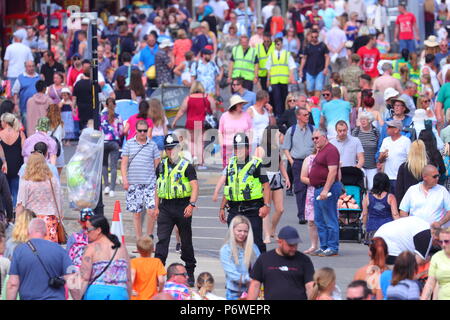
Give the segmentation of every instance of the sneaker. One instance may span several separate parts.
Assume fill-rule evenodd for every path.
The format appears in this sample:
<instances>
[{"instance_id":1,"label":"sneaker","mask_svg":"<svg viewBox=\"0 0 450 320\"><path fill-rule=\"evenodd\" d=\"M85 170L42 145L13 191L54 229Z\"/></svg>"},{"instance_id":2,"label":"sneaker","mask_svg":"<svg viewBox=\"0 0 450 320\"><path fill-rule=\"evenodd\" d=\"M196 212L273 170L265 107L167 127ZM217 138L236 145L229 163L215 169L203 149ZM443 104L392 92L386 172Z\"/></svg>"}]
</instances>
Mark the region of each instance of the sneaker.
<instances>
[{"instance_id":1,"label":"sneaker","mask_svg":"<svg viewBox=\"0 0 450 320\"><path fill-rule=\"evenodd\" d=\"M287 190L286 192L286 196L293 196L293 194L292 190Z\"/></svg>"},{"instance_id":2,"label":"sneaker","mask_svg":"<svg viewBox=\"0 0 450 320\"><path fill-rule=\"evenodd\" d=\"M189 274L187 282L189 287L194 287L195 285L195 281L194 274Z\"/></svg>"},{"instance_id":3,"label":"sneaker","mask_svg":"<svg viewBox=\"0 0 450 320\"><path fill-rule=\"evenodd\" d=\"M201 170L207 170L208 168L206 166L200 165L196 167L198 168L196 169Z\"/></svg>"},{"instance_id":4,"label":"sneaker","mask_svg":"<svg viewBox=\"0 0 450 320\"><path fill-rule=\"evenodd\" d=\"M326 257L337 256L338 254L338 252L330 249L329 248L327 249L320 254L318 255L322 257Z\"/></svg>"},{"instance_id":5,"label":"sneaker","mask_svg":"<svg viewBox=\"0 0 450 320\"><path fill-rule=\"evenodd\" d=\"M112 197L110 198L114 197L115 194L114 191L110 190L112 191L109 191L109 197Z\"/></svg>"},{"instance_id":6,"label":"sneaker","mask_svg":"<svg viewBox=\"0 0 450 320\"><path fill-rule=\"evenodd\" d=\"M154 236L155 235L151 234L148 236L153 240L154 240Z\"/></svg>"},{"instance_id":7,"label":"sneaker","mask_svg":"<svg viewBox=\"0 0 450 320\"><path fill-rule=\"evenodd\" d=\"M303 219L299 219L299 224L303 225L307 224L307 220Z\"/></svg>"},{"instance_id":8,"label":"sneaker","mask_svg":"<svg viewBox=\"0 0 450 320\"><path fill-rule=\"evenodd\" d=\"M321 256L324 252L323 250L319 248L319 249L316 250L310 253L308 253L312 256Z\"/></svg>"},{"instance_id":9,"label":"sneaker","mask_svg":"<svg viewBox=\"0 0 450 320\"><path fill-rule=\"evenodd\" d=\"M108 186L104 188L104 194L109 194L110 192L110 187Z\"/></svg>"},{"instance_id":10,"label":"sneaker","mask_svg":"<svg viewBox=\"0 0 450 320\"><path fill-rule=\"evenodd\" d=\"M175 250L176 252L181 254L181 243L177 243L176 246Z\"/></svg>"}]
</instances>

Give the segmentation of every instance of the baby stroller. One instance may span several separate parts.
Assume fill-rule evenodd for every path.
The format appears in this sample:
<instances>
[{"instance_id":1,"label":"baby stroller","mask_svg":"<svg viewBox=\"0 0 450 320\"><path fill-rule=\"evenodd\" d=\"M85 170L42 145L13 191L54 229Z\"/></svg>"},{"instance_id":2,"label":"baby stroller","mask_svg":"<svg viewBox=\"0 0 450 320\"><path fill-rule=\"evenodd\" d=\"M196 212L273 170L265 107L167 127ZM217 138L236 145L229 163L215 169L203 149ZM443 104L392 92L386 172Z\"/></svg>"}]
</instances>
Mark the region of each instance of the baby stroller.
<instances>
[{"instance_id":1,"label":"baby stroller","mask_svg":"<svg viewBox=\"0 0 450 320\"><path fill-rule=\"evenodd\" d=\"M363 238L363 233L361 217L362 209L362 203L365 190L364 185L364 173L359 169L355 167L341 167L341 181L345 190L345 194L341 195L338 201L339 236L340 240L361 242Z\"/></svg>"}]
</instances>

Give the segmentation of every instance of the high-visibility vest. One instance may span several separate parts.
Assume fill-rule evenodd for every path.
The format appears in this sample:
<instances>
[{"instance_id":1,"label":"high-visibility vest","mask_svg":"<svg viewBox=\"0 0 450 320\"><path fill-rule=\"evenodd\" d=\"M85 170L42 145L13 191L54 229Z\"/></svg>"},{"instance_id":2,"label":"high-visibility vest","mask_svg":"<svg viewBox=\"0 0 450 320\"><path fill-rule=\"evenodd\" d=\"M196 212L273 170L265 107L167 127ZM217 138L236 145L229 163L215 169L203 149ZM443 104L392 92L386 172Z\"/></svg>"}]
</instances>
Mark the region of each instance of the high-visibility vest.
<instances>
[{"instance_id":1,"label":"high-visibility vest","mask_svg":"<svg viewBox=\"0 0 450 320\"><path fill-rule=\"evenodd\" d=\"M272 52L271 57L272 63L270 71L270 84L289 84L289 69L288 62L290 54L287 50L282 50L279 59L276 51Z\"/></svg>"},{"instance_id":2,"label":"high-visibility vest","mask_svg":"<svg viewBox=\"0 0 450 320\"><path fill-rule=\"evenodd\" d=\"M256 50L250 47L244 57L243 49L241 45L238 46L233 48L232 53L234 60L233 70L232 74L232 78L236 78L241 77L247 80L253 81L255 76L254 72L255 66L254 62L256 54Z\"/></svg>"},{"instance_id":3,"label":"high-visibility vest","mask_svg":"<svg viewBox=\"0 0 450 320\"><path fill-rule=\"evenodd\" d=\"M181 158L175 167L169 173L168 162L168 158L164 158L161 162L159 166L159 175L157 181L157 193L159 198L166 199L178 199L183 198L190 197L192 193L192 188L187 177L186 178L185 172L189 163L188 159Z\"/></svg>"},{"instance_id":4,"label":"high-visibility vest","mask_svg":"<svg viewBox=\"0 0 450 320\"><path fill-rule=\"evenodd\" d=\"M267 72L266 65L268 56L274 51L275 46L273 42L272 43L267 51L267 53L265 49L264 44L259 44L257 47L257 53L259 64L259 69L258 76L261 77L265 77L267 76Z\"/></svg>"},{"instance_id":5,"label":"high-visibility vest","mask_svg":"<svg viewBox=\"0 0 450 320\"><path fill-rule=\"evenodd\" d=\"M263 186L259 178L255 178L253 174L257 167L262 163L262 159L255 157L252 158L252 160L245 164L243 168L239 170L237 166L237 157L235 156L231 158L227 168L227 184L224 188L224 192L225 198L229 201L236 201L234 202L255 200L263 198Z\"/></svg>"}]
</instances>

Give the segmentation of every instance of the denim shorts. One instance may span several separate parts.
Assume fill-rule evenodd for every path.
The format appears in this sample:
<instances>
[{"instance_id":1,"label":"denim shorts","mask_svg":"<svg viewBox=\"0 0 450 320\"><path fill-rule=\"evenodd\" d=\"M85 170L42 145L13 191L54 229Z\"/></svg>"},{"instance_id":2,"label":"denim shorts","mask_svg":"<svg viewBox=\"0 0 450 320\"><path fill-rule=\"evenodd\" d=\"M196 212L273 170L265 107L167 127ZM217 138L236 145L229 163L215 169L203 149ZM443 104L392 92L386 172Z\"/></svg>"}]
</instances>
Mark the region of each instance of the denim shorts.
<instances>
[{"instance_id":1,"label":"denim shorts","mask_svg":"<svg viewBox=\"0 0 450 320\"><path fill-rule=\"evenodd\" d=\"M313 76L308 73L306 73L306 81L307 91L309 92L316 91L320 91L323 89L324 81L324 77L323 72L321 72L314 76Z\"/></svg>"}]
</instances>

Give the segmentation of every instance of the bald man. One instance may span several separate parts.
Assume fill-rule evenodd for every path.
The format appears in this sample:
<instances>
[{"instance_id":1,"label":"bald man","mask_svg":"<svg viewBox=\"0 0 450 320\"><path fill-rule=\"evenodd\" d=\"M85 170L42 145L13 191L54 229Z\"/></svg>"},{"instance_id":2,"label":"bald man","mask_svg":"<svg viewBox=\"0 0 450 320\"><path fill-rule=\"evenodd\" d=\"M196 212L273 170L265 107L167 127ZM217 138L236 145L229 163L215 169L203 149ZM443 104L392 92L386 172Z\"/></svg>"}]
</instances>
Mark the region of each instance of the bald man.
<instances>
[{"instance_id":1,"label":"bald man","mask_svg":"<svg viewBox=\"0 0 450 320\"><path fill-rule=\"evenodd\" d=\"M438 184L437 183L440 176L437 168L432 165L426 165L422 172L423 181L409 188L403 198L400 204L400 215L404 217L409 215L418 217L428 222L432 227L437 228L448 227L450 219L450 195L446 188Z\"/></svg>"}]
</instances>

